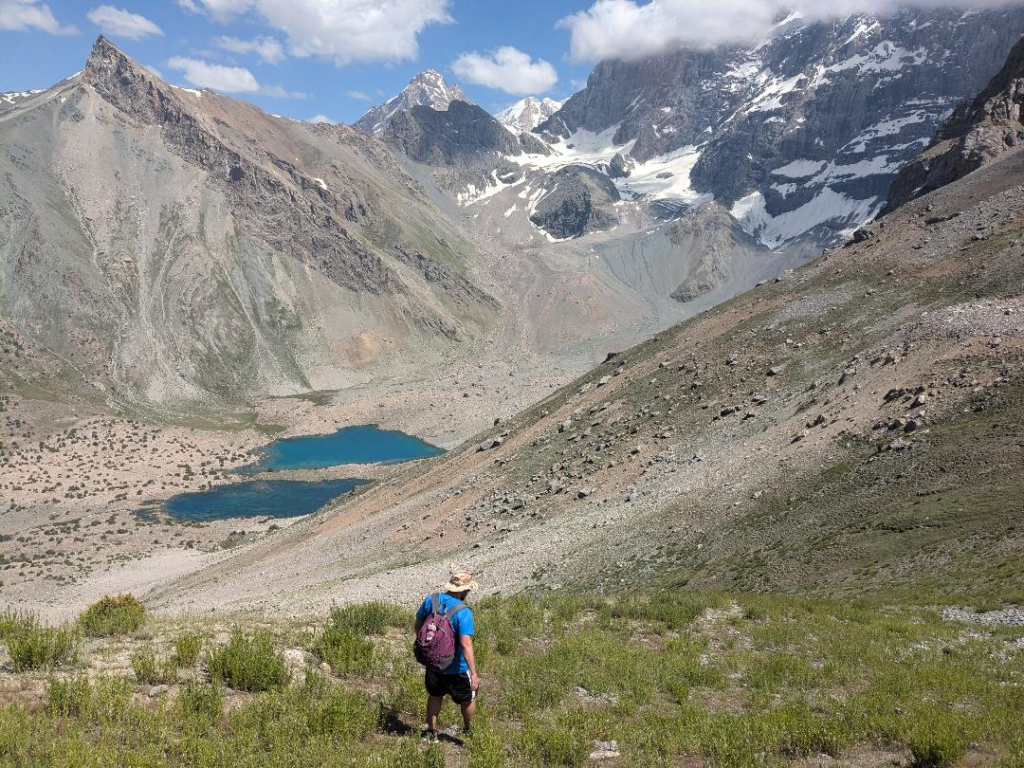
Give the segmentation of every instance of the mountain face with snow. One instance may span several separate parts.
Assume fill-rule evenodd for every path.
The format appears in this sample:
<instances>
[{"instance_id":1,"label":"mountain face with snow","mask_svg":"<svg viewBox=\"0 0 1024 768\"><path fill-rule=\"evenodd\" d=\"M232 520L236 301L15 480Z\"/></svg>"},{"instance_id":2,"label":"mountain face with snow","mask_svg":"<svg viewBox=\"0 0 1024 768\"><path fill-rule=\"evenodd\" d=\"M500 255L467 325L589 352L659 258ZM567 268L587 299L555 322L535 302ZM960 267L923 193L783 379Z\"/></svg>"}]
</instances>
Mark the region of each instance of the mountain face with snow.
<instances>
[{"instance_id":1,"label":"mountain face with snow","mask_svg":"<svg viewBox=\"0 0 1024 768\"><path fill-rule=\"evenodd\" d=\"M531 132L560 109L564 102L548 98L541 99L531 96L519 101L496 115L497 120L510 129L521 132Z\"/></svg>"},{"instance_id":2,"label":"mountain face with snow","mask_svg":"<svg viewBox=\"0 0 1024 768\"><path fill-rule=\"evenodd\" d=\"M960 101L980 91L1001 66L1012 46L1024 33L1024 8L979 12L946 10L904 11L888 16L855 15L832 22L806 23L796 14L781 22L767 39L750 48L724 47L708 51L683 50L637 62L604 61L594 69L585 88L535 130L555 145L573 151L578 162L608 166L615 153L636 164L629 177L616 180L625 197L633 196L680 207L712 198L732 212L747 232L774 249L801 239L829 244L878 213L899 167L928 145L936 129Z\"/></svg>"},{"instance_id":3,"label":"mountain face with snow","mask_svg":"<svg viewBox=\"0 0 1024 768\"><path fill-rule=\"evenodd\" d=\"M438 111L445 111L454 100L472 104L473 102L459 86L447 83L441 74L434 70L426 70L416 75L405 89L384 103L374 107L365 113L354 125L365 132L380 137L398 112L407 112L416 106L425 106Z\"/></svg>"},{"instance_id":4,"label":"mountain face with snow","mask_svg":"<svg viewBox=\"0 0 1024 768\"><path fill-rule=\"evenodd\" d=\"M1013 48L1003 68L979 95L961 103L941 126L928 149L912 161L903 166L889 190L886 210L892 211L913 199L958 180L1024 143L1024 38Z\"/></svg>"}]
</instances>

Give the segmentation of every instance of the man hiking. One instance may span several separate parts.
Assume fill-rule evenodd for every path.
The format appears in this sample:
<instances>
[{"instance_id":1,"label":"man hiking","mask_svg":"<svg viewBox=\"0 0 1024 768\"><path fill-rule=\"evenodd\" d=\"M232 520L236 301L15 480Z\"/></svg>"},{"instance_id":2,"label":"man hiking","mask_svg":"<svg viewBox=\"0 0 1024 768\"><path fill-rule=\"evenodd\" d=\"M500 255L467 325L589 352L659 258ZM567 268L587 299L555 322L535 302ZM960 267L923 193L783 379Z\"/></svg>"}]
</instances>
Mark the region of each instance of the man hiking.
<instances>
[{"instance_id":1,"label":"man hiking","mask_svg":"<svg viewBox=\"0 0 1024 768\"><path fill-rule=\"evenodd\" d=\"M471 574L465 571L452 573L449 580L438 592L428 595L416 613L415 633L416 637L415 651L417 659L425 666L425 686L428 694L427 707L427 726L423 736L429 740L437 739L437 720L446 694L461 707L465 736L470 733L476 707L475 700L479 684L473 647L474 621L472 610L464 603L469 593L479 588Z\"/></svg>"}]
</instances>

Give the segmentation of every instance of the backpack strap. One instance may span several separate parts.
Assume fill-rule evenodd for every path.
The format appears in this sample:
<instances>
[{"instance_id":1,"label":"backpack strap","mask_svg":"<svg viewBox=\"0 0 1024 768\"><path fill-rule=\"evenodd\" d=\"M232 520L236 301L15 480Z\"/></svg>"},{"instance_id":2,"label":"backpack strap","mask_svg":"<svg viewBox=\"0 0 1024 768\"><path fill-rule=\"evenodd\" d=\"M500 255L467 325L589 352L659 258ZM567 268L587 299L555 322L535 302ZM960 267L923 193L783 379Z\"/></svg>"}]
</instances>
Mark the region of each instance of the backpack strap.
<instances>
[{"instance_id":1,"label":"backpack strap","mask_svg":"<svg viewBox=\"0 0 1024 768\"><path fill-rule=\"evenodd\" d=\"M468 609L468 606L460 601L456 601L456 605L449 606L449 608L445 609L445 614L450 620L457 614L463 610Z\"/></svg>"},{"instance_id":2,"label":"backpack strap","mask_svg":"<svg viewBox=\"0 0 1024 768\"><path fill-rule=\"evenodd\" d=\"M433 593L430 598L431 602L431 613L435 615L442 614L442 610L440 604L440 598L439 593Z\"/></svg>"}]
</instances>

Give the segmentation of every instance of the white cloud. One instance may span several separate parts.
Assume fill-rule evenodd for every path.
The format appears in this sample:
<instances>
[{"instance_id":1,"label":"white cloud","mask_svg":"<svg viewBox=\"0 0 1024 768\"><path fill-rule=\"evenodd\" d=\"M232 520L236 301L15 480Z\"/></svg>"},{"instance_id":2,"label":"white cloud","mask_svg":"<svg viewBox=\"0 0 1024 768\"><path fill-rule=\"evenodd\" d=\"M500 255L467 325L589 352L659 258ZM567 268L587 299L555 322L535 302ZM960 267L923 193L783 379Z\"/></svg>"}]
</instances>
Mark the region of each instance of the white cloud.
<instances>
[{"instance_id":1,"label":"white cloud","mask_svg":"<svg viewBox=\"0 0 1024 768\"><path fill-rule=\"evenodd\" d=\"M108 5L102 5L92 9L86 14L86 18L108 35L124 37L135 40L152 35L162 36L164 34L160 27L144 16Z\"/></svg>"},{"instance_id":2,"label":"white cloud","mask_svg":"<svg viewBox=\"0 0 1024 768\"><path fill-rule=\"evenodd\" d=\"M192 85L225 93L252 94L283 98L306 98L308 94L292 93L277 85L269 86L261 85L251 71L245 68L214 64L200 60L177 56L169 59L168 66L183 73L184 79Z\"/></svg>"},{"instance_id":3,"label":"white cloud","mask_svg":"<svg viewBox=\"0 0 1024 768\"><path fill-rule=\"evenodd\" d=\"M217 39L217 45L227 51L239 54L256 54L264 63L277 64L284 60L285 56L284 48L279 41L271 37L257 37L251 40L244 40L226 36L222 36Z\"/></svg>"},{"instance_id":4,"label":"white cloud","mask_svg":"<svg viewBox=\"0 0 1024 768\"><path fill-rule=\"evenodd\" d=\"M363 101L372 101L371 97L365 93L361 91L355 90L349 90L351 91L346 91L345 95L350 98Z\"/></svg>"},{"instance_id":5,"label":"white cloud","mask_svg":"<svg viewBox=\"0 0 1024 768\"><path fill-rule=\"evenodd\" d=\"M336 121L333 120L322 114L319 114L314 116L307 119L306 122L317 124L336 124Z\"/></svg>"},{"instance_id":6,"label":"white cloud","mask_svg":"<svg viewBox=\"0 0 1024 768\"><path fill-rule=\"evenodd\" d=\"M642 4L634 0L596 0L591 7L561 20L557 25L569 29L571 34L571 59L579 63L609 58L635 60L667 52L683 46L703 47L754 41L766 35L780 15L798 9L810 21L844 16L857 12L883 14L907 7L929 8L955 6L965 8L993 8L1015 4L1020 0L828 0L796 0L716 0L712 5L703 0L651 0Z\"/></svg>"},{"instance_id":7,"label":"white cloud","mask_svg":"<svg viewBox=\"0 0 1024 768\"><path fill-rule=\"evenodd\" d=\"M340 66L353 61L397 61L414 59L418 54L418 35L429 24L452 22L447 10L452 0L178 0L179 5L188 9L203 12L224 23L246 13L254 13L272 27L285 33L291 53L297 57L318 56L332 61Z\"/></svg>"},{"instance_id":8,"label":"white cloud","mask_svg":"<svg viewBox=\"0 0 1024 768\"><path fill-rule=\"evenodd\" d=\"M502 46L489 55L474 52L461 54L452 64L452 70L459 76L475 84L502 90L511 94L537 94L545 92L554 86L558 78L554 66L542 59L533 62L529 55L511 46Z\"/></svg>"},{"instance_id":9,"label":"white cloud","mask_svg":"<svg viewBox=\"0 0 1024 768\"><path fill-rule=\"evenodd\" d=\"M77 34L78 30L73 25L62 25L54 16L48 5L38 3L34 0L0 0L0 30L7 31L22 31L34 29L56 35L66 35Z\"/></svg>"}]
</instances>

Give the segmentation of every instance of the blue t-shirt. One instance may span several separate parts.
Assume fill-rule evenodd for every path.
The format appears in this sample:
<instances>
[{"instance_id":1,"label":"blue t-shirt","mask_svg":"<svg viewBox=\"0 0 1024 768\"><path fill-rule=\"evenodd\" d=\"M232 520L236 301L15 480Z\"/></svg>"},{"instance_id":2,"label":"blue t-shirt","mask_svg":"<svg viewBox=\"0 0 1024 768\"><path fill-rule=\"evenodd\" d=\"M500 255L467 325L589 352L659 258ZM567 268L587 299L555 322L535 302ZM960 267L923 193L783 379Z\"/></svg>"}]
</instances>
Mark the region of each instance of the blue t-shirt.
<instances>
[{"instance_id":1,"label":"blue t-shirt","mask_svg":"<svg viewBox=\"0 0 1024 768\"><path fill-rule=\"evenodd\" d=\"M453 663L443 670L441 674L452 675L468 672L468 664L464 658L459 640L459 636L473 636L475 631L472 610L469 606L450 617L450 622L455 633L456 651ZM432 596L428 595L416 613L417 620L424 621L430 615L432 608ZM447 609L449 613L459 603L457 599L445 593L440 593L440 605L442 610Z\"/></svg>"}]
</instances>

